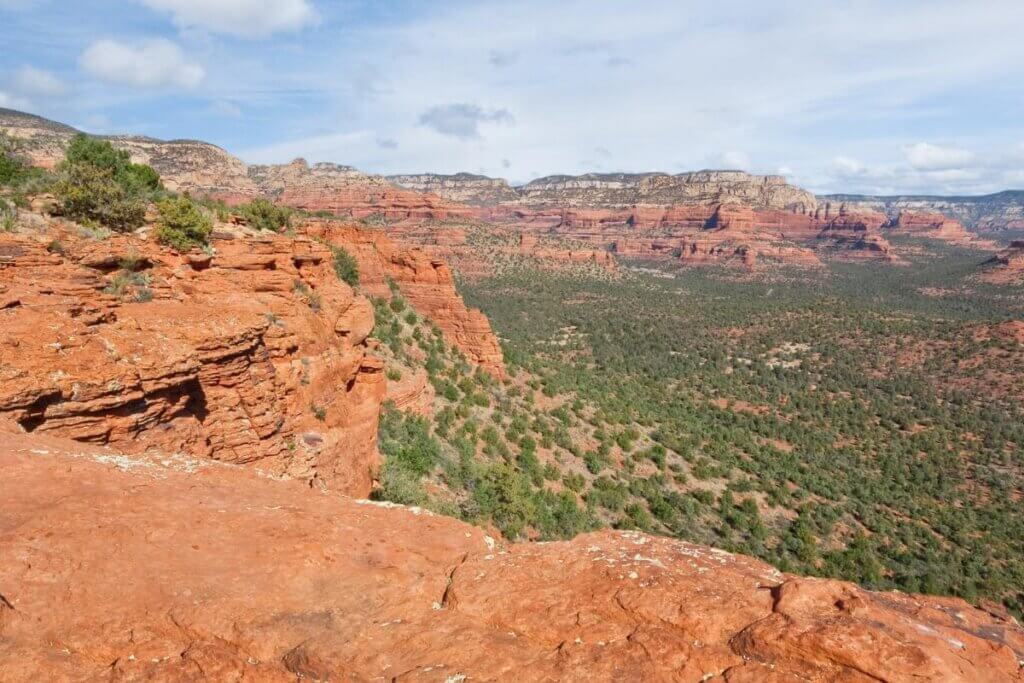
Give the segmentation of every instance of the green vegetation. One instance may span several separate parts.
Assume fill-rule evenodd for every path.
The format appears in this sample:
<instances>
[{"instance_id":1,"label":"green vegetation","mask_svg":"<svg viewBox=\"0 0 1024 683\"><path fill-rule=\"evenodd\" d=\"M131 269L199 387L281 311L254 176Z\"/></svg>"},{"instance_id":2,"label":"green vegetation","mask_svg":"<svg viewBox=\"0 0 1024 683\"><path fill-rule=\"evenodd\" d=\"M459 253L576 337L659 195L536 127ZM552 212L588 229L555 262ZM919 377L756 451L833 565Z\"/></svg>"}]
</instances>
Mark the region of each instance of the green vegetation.
<instances>
[{"instance_id":1,"label":"green vegetation","mask_svg":"<svg viewBox=\"0 0 1024 683\"><path fill-rule=\"evenodd\" d=\"M539 426L545 418L513 387L503 385L484 373L474 370L461 354L447 345L437 328L415 314L397 294L391 301L375 299L376 327L373 334L381 341L392 371L402 367L424 367L437 396L439 411L431 420L386 407L381 419L380 448L385 457L378 498L422 506L470 521L495 524L507 537L562 538L598 527L599 523L568 491L554 491L546 483L559 479L559 469L552 463L542 463L538 456Z\"/></svg>"},{"instance_id":2,"label":"green vegetation","mask_svg":"<svg viewBox=\"0 0 1024 683\"><path fill-rule=\"evenodd\" d=\"M132 231L143 224L147 203L161 188L158 174L151 167L131 163L129 153L114 148L109 142L79 133L69 144L64 161L58 166L56 182L53 189L64 215L87 225L101 225L120 232Z\"/></svg>"},{"instance_id":3,"label":"green vegetation","mask_svg":"<svg viewBox=\"0 0 1024 683\"><path fill-rule=\"evenodd\" d=\"M333 256L333 264L335 272L340 280L355 288L359 283L359 275L358 264L356 260L345 248L331 244L331 249Z\"/></svg>"},{"instance_id":4,"label":"green vegetation","mask_svg":"<svg viewBox=\"0 0 1024 683\"><path fill-rule=\"evenodd\" d=\"M982 286L967 279L985 254L928 246L932 253L910 268L834 264L823 274L777 271L769 282L740 279L730 272L628 273L618 280L578 272L561 274L511 267L484 281L464 284L467 301L484 309L500 335L513 378L509 385L480 388L442 371L435 388L452 405L437 412L433 424L435 438L454 449L467 439L473 458L437 478L461 504L454 512L471 520L493 519L505 532L543 538L572 535L576 524L545 524L536 502L556 495L574 506L584 529L594 524L642 529L761 557L784 570L854 580L871 587L995 599L1019 615L1024 612L1024 406L1024 344L981 333L999 321L1023 316L1024 290ZM476 393L491 401L488 410L474 406Z\"/></svg>"},{"instance_id":5,"label":"green vegetation","mask_svg":"<svg viewBox=\"0 0 1024 683\"><path fill-rule=\"evenodd\" d=\"M186 252L197 246L202 247L207 246L212 229L212 220L187 194L164 198L156 204L159 215L155 228L156 240L182 252Z\"/></svg>"},{"instance_id":6,"label":"green vegetation","mask_svg":"<svg viewBox=\"0 0 1024 683\"><path fill-rule=\"evenodd\" d=\"M103 292L124 301L133 301L137 303L144 303L153 300L153 293L151 289L151 279L149 274L140 271L140 266L144 266L134 254L129 254L119 262L119 269L113 274ZM58 248L62 251L63 247L58 244Z\"/></svg>"},{"instance_id":7,"label":"green vegetation","mask_svg":"<svg viewBox=\"0 0 1024 683\"><path fill-rule=\"evenodd\" d=\"M262 198L239 206L235 209L245 218L248 225L255 229L277 232L281 232L290 227L292 211L286 208L277 206L270 201Z\"/></svg>"}]
</instances>

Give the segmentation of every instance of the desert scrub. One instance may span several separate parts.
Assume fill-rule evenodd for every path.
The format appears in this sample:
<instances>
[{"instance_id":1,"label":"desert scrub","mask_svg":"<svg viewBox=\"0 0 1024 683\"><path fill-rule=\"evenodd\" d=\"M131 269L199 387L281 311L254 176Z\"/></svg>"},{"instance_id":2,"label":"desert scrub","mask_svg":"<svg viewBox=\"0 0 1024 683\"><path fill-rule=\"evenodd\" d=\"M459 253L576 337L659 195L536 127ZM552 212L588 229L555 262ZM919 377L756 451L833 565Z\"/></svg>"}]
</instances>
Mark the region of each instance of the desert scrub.
<instances>
[{"instance_id":1,"label":"desert scrub","mask_svg":"<svg viewBox=\"0 0 1024 683\"><path fill-rule=\"evenodd\" d=\"M353 287L359 286L359 275L358 264L356 260L347 250L342 247L331 245L331 249L333 257L333 266L336 274L340 280Z\"/></svg>"},{"instance_id":2,"label":"desert scrub","mask_svg":"<svg viewBox=\"0 0 1024 683\"><path fill-rule=\"evenodd\" d=\"M123 300L133 300L137 302L147 302L152 300L153 296L150 286L151 280L148 274L133 272L127 269L122 269L115 274L103 291L108 294Z\"/></svg>"},{"instance_id":3,"label":"desert scrub","mask_svg":"<svg viewBox=\"0 0 1024 683\"><path fill-rule=\"evenodd\" d=\"M73 138L66 151L65 160L58 166L56 182L53 189L62 213L72 219L88 225L101 225L120 232L129 232L141 226L144 221L146 207L150 198L161 190L159 175L151 167L131 163L129 153L115 148L108 142L81 134Z\"/></svg>"},{"instance_id":4,"label":"desert scrub","mask_svg":"<svg viewBox=\"0 0 1024 683\"><path fill-rule=\"evenodd\" d=\"M212 227L212 219L186 194L166 198L157 203L158 217L155 228L155 235L158 242L169 246L180 252L186 252L195 247L202 247L208 245Z\"/></svg>"},{"instance_id":5,"label":"desert scrub","mask_svg":"<svg viewBox=\"0 0 1024 683\"><path fill-rule=\"evenodd\" d=\"M8 204L6 200L0 198L0 232L13 232L17 223L17 212L14 206Z\"/></svg>"},{"instance_id":6,"label":"desert scrub","mask_svg":"<svg viewBox=\"0 0 1024 683\"><path fill-rule=\"evenodd\" d=\"M264 199L257 199L236 208L243 217L249 226L255 229L276 232L282 232L289 228L292 214L291 210L277 206L268 200Z\"/></svg>"},{"instance_id":7,"label":"desert scrub","mask_svg":"<svg viewBox=\"0 0 1024 683\"><path fill-rule=\"evenodd\" d=\"M322 302L321 296L310 288L307 284L300 280L295 280L293 284L293 292L298 296L304 299L309 307L315 312L319 312L321 308Z\"/></svg>"}]
</instances>

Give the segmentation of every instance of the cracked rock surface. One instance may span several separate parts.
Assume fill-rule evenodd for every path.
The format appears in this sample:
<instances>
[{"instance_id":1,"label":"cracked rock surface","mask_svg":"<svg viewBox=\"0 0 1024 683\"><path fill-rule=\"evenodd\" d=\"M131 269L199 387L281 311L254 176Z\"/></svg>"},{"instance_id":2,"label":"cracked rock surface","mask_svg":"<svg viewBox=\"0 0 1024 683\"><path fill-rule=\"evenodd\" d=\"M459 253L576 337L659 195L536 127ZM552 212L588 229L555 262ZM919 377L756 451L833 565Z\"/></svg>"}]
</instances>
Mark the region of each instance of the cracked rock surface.
<instances>
[{"instance_id":1,"label":"cracked rock surface","mask_svg":"<svg viewBox=\"0 0 1024 683\"><path fill-rule=\"evenodd\" d=\"M865 591L849 583L783 575L762 562L710 548L628 532L599 531L568 542L507 545L466 524L410 508L360 501L262 475L250 468L182 456L132 455L37 434L0 433L3 492L0 500L0 678L6 681L69 680L329 680L458 681L517 680L770 681L1021 681L1024 631L1008 617L975 609L960 600Z\"/></svg>"}]
</instances>

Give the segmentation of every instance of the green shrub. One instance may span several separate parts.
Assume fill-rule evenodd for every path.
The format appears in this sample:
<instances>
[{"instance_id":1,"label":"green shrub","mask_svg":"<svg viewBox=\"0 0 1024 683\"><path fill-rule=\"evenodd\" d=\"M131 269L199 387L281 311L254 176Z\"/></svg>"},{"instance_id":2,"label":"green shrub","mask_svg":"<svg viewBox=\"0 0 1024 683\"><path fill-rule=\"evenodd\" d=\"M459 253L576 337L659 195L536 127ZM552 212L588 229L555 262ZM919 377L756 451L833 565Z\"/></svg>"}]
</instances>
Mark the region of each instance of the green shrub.
<instances>
[{"instance_id":1,"label":"green shrub","mask_svg":"<svg viewBox=\"0 0 1024 683\"><path fill-rule=\"evenodd\" d=\"M359 283L359 272L357 260L343 247L335 246L331 246L331 250L333 255L333 264L335 272L340 280L355 288Z\"/></svg>"},{"instance_id":2,"label":"green shrub","mask_svg":"<svg viewBox=\"0 0 1024 683\"><path fill-rule=\"evenodd\" d=\"M0 232L12 232L17 224L17 216L16 209L7 203L4 199L0 198Z\"/></svg>"},{"instance_id":3,"label":"green shrub","mask_svg":"<svg viewBox=\"0 0 1024 683\"><path fill-rule=\"evenodd\" d=\"M144 223L146 204L140 197L130 195L116 180L113 171L88 164L77 163L73 164L62 164L54 190L63 214L72 219L88 224L99 224L120 232L130 232Z\"/></svg>"},{"instance_id":4,"label":"green shrub","mask_svg":"<svg viewBox=\"0 0 1024 683\"><path fill-rule=\"evenodd\" d=\"M151 166L131 163L129 151L115 149L110 142L83 134L78 134L70 142L65 154L65 164L77 165L88 165L113 172L115 181L129 194L144 195L161 189L160 176Z\"/></svg>"},{"instance_id":5,"label":"green shrub","mask_svg":"<svg viewBox=\"0 0 1024 683\"><path fill-rule=\"evenodd\" d=\"M116 231L128 232L142 225L149 196L161 189L159 175L151 167L131 163L129 153L114 148L109 142L80 134L69 143L64 161L58 166L58 178L54 191L64 215L87 224L100 224Z\"/></svg>"},{"instance_id":6,"label":"green shrub","mask_svg":"<svg viewBox=\"0 0 1024 683\"><path fill-rule=\"evenodd\" d=\"M111 295L123 300L133 300L140 303L151 301L154 296L149 288L151 283L151 277L145 273L133 272L132 268L123 266L112 278L104 289L104 293Z\"/></svg>"},{"instance_id":7,"label":"green shrub","mask_svg":"<svg viewBox=\"0 0 1024 683\"><path fill-rule=\"evenodd\" d=\"M276 232L280 232L289 227L292 211L284 207L278 207L270 201L260 198L236 208L245 219L248 225L256 229Z\"/></svg>"},{"instance_id":8,"label":"green shrub","mask_svg":"<svg viewBox=\"0 0 1024 683\"><path fill-rule=\"evenodd\" d=\"M418 477L422 477L432 470L441 460L441 444L430 434L429 423L425 418L402 413L390 407L382 411L379 430L379 444L386 461Z\"/></svg>"},{"instance_id":9,"label":"green shrub","mask_svg":"<svg viewBox=\"0 0 1024 683\"><path fill-rule=\"evenodd\" d=\"M156 240L181 252L186 252L194 247L207 245L212 231L212 221L196 203L187 194L168 198L157 203L159 217L156 224L155 232Z\"/></svg>"}]
</instances>

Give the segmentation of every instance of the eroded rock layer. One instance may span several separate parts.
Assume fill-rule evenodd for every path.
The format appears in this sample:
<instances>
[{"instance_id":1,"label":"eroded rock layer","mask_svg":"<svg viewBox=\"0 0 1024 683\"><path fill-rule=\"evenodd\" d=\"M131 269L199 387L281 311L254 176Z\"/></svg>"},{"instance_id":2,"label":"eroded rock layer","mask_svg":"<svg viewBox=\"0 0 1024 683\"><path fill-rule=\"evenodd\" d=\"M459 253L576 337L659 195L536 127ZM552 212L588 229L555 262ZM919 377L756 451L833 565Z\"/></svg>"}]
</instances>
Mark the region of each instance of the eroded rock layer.
<instances>
[{"instance_id":1,"label":"eroded rock layer","mask_svg":"<svg viewBox=\"0 0 1024 683\"><path fill-rule=\"evenodd\" d=\"M377 469L376 426L385 386L381 361L367 353L365 342L373 327L372 305L334 275L330 249L312 240L277 237L214 241L215 253L180 256L141 238L118 236L99 241L69 231L0 236L0 414L32 433L51 433L139 452L151 448L256 466L265 471L323 483L357 495L368 494Z\"/></svg>"},{"instance_id":2,"label":"eroded rock layer","mask_svg":"<svg viewBox=\"0 0 1024 683\"><path fill-rule=\"evenodd\" d=\"M480 310L468 308L457 291L451 270L445 262L417 248L398 244L381 231L371 230L333 221L313 221L305 222L303 229L318 239L346 248L358 260L361 289L372 296L391 297L389 280L395 284L402 295L415 310L436 324L449 342L465 354L469 360L500 379L506 375L501 348L488 319Z\"/></svg>"},{"instance_id":3,"label":"eroded rock layer","mask_svg":"<svg viewBox=\"0 0 1024 683\"><path fill-rule=\"evenodd\" d=\"M461 522L404 508L360 503L335 494L311 492L299 483L270 480L235 466L183 458L138 458L44 436L0 434L0 462L6 493L0 500L0 656L5 680L183 680L606 681L961 681L975 683L1021 680L1024 633L1011 618L974 609L961 600L865 591L849 583L785 575L758 561L701 546L630 532L599 531L568 542L508 546Z\"/></svg>"}]
</instances>

